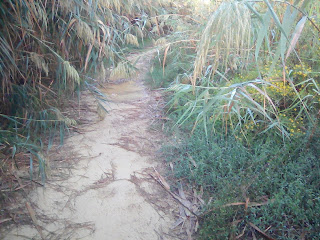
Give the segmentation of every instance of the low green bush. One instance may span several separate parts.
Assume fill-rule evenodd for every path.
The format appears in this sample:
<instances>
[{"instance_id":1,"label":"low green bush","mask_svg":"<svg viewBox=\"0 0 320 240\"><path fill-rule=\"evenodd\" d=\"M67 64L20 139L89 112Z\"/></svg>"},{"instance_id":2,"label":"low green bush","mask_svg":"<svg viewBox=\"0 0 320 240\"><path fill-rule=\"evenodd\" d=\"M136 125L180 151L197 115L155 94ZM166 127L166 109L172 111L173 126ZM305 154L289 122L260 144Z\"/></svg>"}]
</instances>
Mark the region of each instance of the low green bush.
<instances>
[{"instance_id":1,"label":"low green bush","mask_svg":"<svg viewBox=\"0 0 320 240\"><path fill-rule=\"evenodd\" d=\"M218 135L205 135L202 129L196 129L192 136L173 146L165 146L163 150L167 160L173 163L174 177L186 183L191 187L198 189L202 186L207 200L212 198L211 203L203 210L199 239L231 239L242 234L241 239L252 239L254 234L258 239L262 236L251 226L255 226L276 239L300 239L305 235L306 239L320 239L320 164L319 157L320 149L319 132L307 135L301 139L285 144L273 136L266 136L255 141L249 148L232 136ZM247 210L244 205L226 205L234 203L245 203L247 198L249 203ZM261 206L251 206L250 203L259 203Z\"/></svg>"}]
</instances>

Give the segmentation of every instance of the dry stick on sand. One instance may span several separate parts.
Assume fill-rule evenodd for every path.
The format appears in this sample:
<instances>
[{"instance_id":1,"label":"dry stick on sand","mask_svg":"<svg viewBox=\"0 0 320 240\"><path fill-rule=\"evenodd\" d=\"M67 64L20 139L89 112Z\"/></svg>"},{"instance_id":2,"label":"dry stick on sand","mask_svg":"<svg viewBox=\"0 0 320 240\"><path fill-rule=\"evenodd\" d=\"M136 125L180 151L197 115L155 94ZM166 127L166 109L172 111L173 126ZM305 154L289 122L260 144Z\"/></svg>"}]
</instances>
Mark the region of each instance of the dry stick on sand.
<instances>
[{"instance_id":1,"label":"dry stick on sand","mask_svg":"<svg viewBox=\"0 0 320 240\"><path fill-rule=\"evenodd\" d=\"M38 223L36 216L36 214L33 208L32 208L30 203L27 199L26 192L23 185L21 180L19 176L17 174L13 173L14 176L17 180L19 184L22 189L24 194L23 194L26 200L27 200L26 205L26 207L36 229L39 233L41 238L42 239L44 240L45 238L43 234L42 230L39 224Z\"/></svg>"},{"instance_id":2,"label":"dry stick on sand","mask_svg":"<svg viewBox=\"0 0 320 240\"><path fill-rule=\"evenodd\" d=\"M156 172L157 177L156 177L151 174L149 174L152 178L166 190L176 201L184 207L191 213L195 216L198 217L198 214L197 214L191 209L183 203L183 202L180 198L180 197L176 195L176 194L171 191L170 192L170 187L169 185L164 179L156 170L154 167L155 174Z\"/></svg>"}]
</instances>

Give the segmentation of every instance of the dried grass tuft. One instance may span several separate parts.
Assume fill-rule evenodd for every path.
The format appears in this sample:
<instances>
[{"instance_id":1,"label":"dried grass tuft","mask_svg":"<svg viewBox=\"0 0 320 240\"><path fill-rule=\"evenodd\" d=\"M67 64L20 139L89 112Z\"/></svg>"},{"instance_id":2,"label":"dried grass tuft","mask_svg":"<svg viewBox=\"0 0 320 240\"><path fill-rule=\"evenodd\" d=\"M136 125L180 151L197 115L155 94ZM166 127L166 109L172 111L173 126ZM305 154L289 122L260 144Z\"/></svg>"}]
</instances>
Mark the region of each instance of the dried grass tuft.
<instances>
[{"instance_id":1,"label":"dried grass tuft","mask_svg":"<svg viewBox=\"0 0 320 240\"><path fill-rule=\"evenodd\" d=\"M111 80L115 80L125 78L129 78L133 76L136 72L133 68L134 67L130 66L127 62L120 62L117 66L111 73L110 78Z\"/></svg>"},{"instance_id":2,"label":"dried grass tuft","mask_svg":"<svg viewBox=\"0 0 320 240\"><path fill-rule=\"evenodd\" d=\"M161 46L167 44L167 41L165 37L161 38L160 38L155 41L154 40L154 45L157 46Z\"/></svg>"},{"instance_id":3,"label":"dried grass tuft","mask_svg":"<svg viewBox=\"0 0 320 240\"><path fill-rule=\"evenodd\" d=\"M85 42L85 44L90 44L94 42L94 35L91 29L87 23L83 21L79 20L78 20L76 24L76 32L77 36Z\"/></svg>"},{"instance_id":4,"label":"dried grass tuft","mask_svg":"<svg viewBox=\"0 0 320 240\"><path fill-rule=\"evenodd\" d=\"M251 42L251 18L250 11L243 2L223 2L220 6L211 16L202 35L200 42L197 49L197 55L194 66L194 71L192 81L193 86L195 86L197 78L202 74L203 69L206 65L207 59L209 52L214 56L210 59L212 66L212 71L215 72L220 64L225 68L236 68L243 63L247 63L249 55L249 49Z\"/></svg>"},{"instance_id":5,"label":"dried grass tuft","mask_svg":"<svg viewBox=\"0 0 320 240\"><path fill-rule=\"evenodd\" d=\"M67 77L73 80L78 84L80 84L80 78L77 70L72 66L70 64L68 61L63 61L64 68L66 72Z\"/></svg>"},{"instance_id":6,"label":"dried grass tuft","mask_svg":"<svg viewBox=\"0 0 320 240\"><path fill-rule=\"evenodd\" d=\"M129 33L130 34L126 34L125 39L127 44L131 44L135 46L139 47L139 43L137 37Z\"/></svg>"},{"instance_id":7,"label":"dried grass tuft","mask_svg":"<svg viewBox=\"0 0 320 240\"><path fill-rule=\"evenodd\" d=\"M49 70L48 65L43 57L34 52L31 52L30 54L30 58L32 62L36 65L37 68L45 72L46 76L48 76L49 72Z\"/></svg>"}]
</instances>

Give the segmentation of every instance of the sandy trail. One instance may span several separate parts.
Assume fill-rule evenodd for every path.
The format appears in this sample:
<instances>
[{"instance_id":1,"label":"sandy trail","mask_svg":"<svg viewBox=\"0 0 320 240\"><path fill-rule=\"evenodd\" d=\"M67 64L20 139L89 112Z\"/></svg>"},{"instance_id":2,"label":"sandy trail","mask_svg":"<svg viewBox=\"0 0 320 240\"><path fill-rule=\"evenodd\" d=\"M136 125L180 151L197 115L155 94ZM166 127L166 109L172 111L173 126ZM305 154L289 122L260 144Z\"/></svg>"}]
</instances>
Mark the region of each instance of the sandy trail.
<instances>
[{"instance_id":1,"label":"sandy trail","mask_svg":"<svg viewBox=\"0 0 320 240\"><path fill-rule=\"evenodd\" d=\"M161 140L161 133L150 130L150 123L160 97L159 93L147 90L143 84L143 79L149 70L153 52L151 51L140 55L136 66L139 70L139 74L134 78L119 84L107 84L105 89L102 89L112 101L107 108L109 112L104 119L88 126L83 133L75 133L67 139L65 145L56 153L49 156L52 167L51 176L46 187L39 187L31 192L29 199L35 211L45 239L55 239L140 240L179 239L172 236L170 228L175 221L173 209L178 209L171 197L147 174L154 171L153 167L157 168L159 163L154 158L156 152L159 148ZM36 229L31 225L14 228L4 239L41 239ZM69 159L72 155L76 160L71 171L64 169L61 159ZM87 97L88 104L94 105L91 98ZM60 159L59 163L55 164L56 159ZM63 172L67 176L62 179ZM132 60L138 56L131 56Z\"/></svg>"}]
</instances>

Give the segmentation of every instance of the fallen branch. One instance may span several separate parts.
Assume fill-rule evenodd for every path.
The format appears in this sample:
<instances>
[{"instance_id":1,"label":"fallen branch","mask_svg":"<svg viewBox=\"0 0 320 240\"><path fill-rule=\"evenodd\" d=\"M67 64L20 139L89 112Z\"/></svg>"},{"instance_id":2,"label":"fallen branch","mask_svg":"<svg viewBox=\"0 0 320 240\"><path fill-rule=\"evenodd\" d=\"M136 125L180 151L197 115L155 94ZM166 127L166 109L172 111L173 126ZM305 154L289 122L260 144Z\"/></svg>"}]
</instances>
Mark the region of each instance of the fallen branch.
<instances>
[{"instance_id":1,"label":"fallen branch","mask_svg":"<svg viewBox=\"0 0 320 240\"><path fill-rule=\"evenodd\" d=\"M28 202L26 202L26 206L30 216L34 224L34 225L39 233L41 238L42 239L44 240L45 239L41 229L38 223L35 212L31 206L32 205Z\"/></svg>"},{"instance_id":2,"label":"fallen branch","mask_svg":"<svg viewBox=\"0 0 320 240\"><path fill-rule=\"evenodd\" d=\"M13 172L13 175L16 179L17 180L20 187L23 191L23 195L27 201L26 203L26 207L31 218L37 231L39 232L41 239L43 239L44 240L45 238L40 227L36 218L36 214L31 205L27 199L27 194L25 189L23 188L25 187L22 182L20 178L17 174Z\"/></svg>"},{"instance_id":3,"label":"fallen branch","mask_svg":"<svg viewBox=\"0 0 320 240\"><path fill-rule=\"evenodd\" d=\"M13 220L12 218L5 218L7 219L0 220L0 224Z\"/></svg>"},{"instance_id":4,"label":"fallen branch","mask_svg":"<svg viewBox=\"0 0 320 240\"><path fill-rule=\"evenodd\" d=\"M162 182L163 177L154 169L159 178L160 175L160 178L158 179L154 176L151 174L149 174L152 178L168 192L176 201L184 207L192 214L197 217L199 217L200 216L191 209L183 203L183 202L178 195L177 195L171 191L170 192L170 187L166 182Z\"/></svg>"},{"instance_id":5,"label":"fallen branch","mask_svg":"<svg viewBox=\"0 0 320 240\"><path fill-rule=\"evenodd\" d=\"M269 240L275 240L275 239L266 234L266 233L257 227L257 226L250 222L247 223L251 226L251 227L257 231L262 235L263 235L263 237Z\"/></svg>"},{"instance_id":6,"label":"fallen branch","mask_svg":"<svg viewBox=\"0 0 320 240\"><path fill-rule=\"evenodd\" d=\"M261 203L253 202L237 202L233 203L225 204L219 207L212 208L209 210L201 214L202 216L207 214L219 208L222 208L232 206L239 206L244 205L246 209L249 207L254 207L263 206L271 203L274 202L274 199L272 199Z\"/></svg>"}]
</instances>

